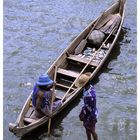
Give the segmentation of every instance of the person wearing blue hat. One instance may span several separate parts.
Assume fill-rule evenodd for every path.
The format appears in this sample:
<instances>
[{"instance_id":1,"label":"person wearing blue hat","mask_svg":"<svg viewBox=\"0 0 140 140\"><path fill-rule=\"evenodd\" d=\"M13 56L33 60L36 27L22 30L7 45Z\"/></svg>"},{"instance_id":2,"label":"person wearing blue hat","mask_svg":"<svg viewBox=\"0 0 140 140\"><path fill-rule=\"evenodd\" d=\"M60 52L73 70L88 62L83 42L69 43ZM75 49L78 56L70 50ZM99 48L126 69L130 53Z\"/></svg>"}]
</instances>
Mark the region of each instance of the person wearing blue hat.
<instances>
[{"instance_id":1,"label":"person wearing blue hat","mask_svg":"<svg viewBox=\"0 0 140 140\"><path fill-rule=\"evenodd\" d=\"M36 113L35 114L37 118L39 118L45 115L45 116L50 117L52 116L52 114L50 110L51 108L51 101L53 96L55 100L55 93L53 88L54 84L55 84L53 80L51 80L49 76L47 75L49 74L44 74L40 76L34 87L32 97L32 103L34 107ZM53 104L53 110L55 110L60 104L60 102L56 102L58 103Z\"/></svg>"}]
</instances>

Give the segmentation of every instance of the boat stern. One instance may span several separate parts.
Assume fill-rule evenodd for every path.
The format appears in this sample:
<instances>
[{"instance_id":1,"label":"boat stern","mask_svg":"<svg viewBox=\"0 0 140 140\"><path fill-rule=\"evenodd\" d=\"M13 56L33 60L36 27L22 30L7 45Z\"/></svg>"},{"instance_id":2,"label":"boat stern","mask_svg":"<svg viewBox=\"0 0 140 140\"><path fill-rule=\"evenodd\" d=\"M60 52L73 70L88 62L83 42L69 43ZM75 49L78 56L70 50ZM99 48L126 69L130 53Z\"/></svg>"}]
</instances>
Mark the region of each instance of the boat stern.
<instances>
[{"instance_id":1,"label":"boat stern","mask_svg":"<svg viewBox=\"0 0 140 140\"><path fill-rule=\"evenodd\" d=\"M8 125L9 129L9 131L15 134L16 136L21 137L25 134L26 134L26 131L20 131L18 125L19 124L13 123L9 123L9 127Z\"/></svg>"}]
</instances>

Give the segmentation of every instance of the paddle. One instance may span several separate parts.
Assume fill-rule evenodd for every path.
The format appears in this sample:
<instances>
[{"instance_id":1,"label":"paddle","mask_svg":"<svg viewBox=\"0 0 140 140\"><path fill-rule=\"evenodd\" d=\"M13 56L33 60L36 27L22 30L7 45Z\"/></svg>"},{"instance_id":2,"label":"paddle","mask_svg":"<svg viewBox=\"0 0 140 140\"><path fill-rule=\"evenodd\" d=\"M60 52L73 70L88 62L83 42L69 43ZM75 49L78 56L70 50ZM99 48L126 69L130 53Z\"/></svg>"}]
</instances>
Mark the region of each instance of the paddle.
<instances>
[{"instance_id":1,"label":"paddle","mask_svg":"<svg viewBox=\"0 0 140 140\"><path fill-rule=\"evenodd\" d=\"M53 104L54 96L55 98L54 94L55 93L52 94L51 105L50 112L52 113ZM48 136L50 136L50 130L51 122L51 118L49 118L48 127ZM54 83L56 80L56 78L57 66L55 66L54 79ZM55 89L55 85L53 85L53 91Z\"/></svg>"},{"instance_id":2,"label":"paddle","mask_svg":"<svg viewBox=\"0 0 140 140\"><path fill-rule=\"evenodd\" d=\"M74 85L77 80L81 75L84 71L94 58L94 57L99 51L102 47L112 34L114 32L115 28L116 27L114 27L111 32L102 44L98 50L97 52L96 50L96 54L95 52L93 56L85 66L78 76L74 81L71 86L65 94L62 99L61 102L63 102L71 89Z\"/></svg>"},{"instance_id":3,"label":"paddle","mask_svg":"<svg viewBox=\"0 0 140 140\"><path fill-rule=\"evenodd\" d=\"M89 33L86 37L87 38L83 39L75 50L75 55L80 54L86 45L87 41L88 38L98 23L100 19L101 19L105 12L103 12L101 16L98 18L94 24L94 25L91 29Z\"/></svg>"}]
</instances>

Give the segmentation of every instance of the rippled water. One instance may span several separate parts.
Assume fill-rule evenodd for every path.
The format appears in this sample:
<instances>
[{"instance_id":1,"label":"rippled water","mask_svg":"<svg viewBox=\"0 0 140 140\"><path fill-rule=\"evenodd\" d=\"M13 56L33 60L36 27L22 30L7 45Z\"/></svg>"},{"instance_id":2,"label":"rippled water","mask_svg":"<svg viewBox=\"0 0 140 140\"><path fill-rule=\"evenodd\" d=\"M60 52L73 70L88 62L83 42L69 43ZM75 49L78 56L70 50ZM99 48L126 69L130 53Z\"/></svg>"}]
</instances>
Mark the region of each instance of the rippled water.
<instances>
[{"instance_id":1,"label":"rippled water","mask_svg":"<svg viewBox=\"0 0 140 140\"><path fill-rule=\"evenodd\" d=\"M100 0L68 0L39 0L41 1L33 0L5 0L4 3L4 94L4 140L18 140L21 138L18 138L8 131L8 124L15 121L21 109L28 96L37 77L41 74L45 72L54 61L74 38L95 18L115 1L110 0L106 1ZM94 81L97 94L97 105L99 112L98 122L96 129L100 140L136 140L136 135L137 121L136 114L137 110L136 105L136 53L136 37L137 33L136 26L136 1L127 0L127 9L122 31L118 41L108 60ZM86 136L85 131L78 117L79 111L82 106L82 100L80 95L73 104L63 112L61 114L53 123L53 136L49 139L56 140L85 140ZM42 126L36 133L29 136L22 140L47 140L46 132L47 126Z\"/></svg>"}]
</instances>

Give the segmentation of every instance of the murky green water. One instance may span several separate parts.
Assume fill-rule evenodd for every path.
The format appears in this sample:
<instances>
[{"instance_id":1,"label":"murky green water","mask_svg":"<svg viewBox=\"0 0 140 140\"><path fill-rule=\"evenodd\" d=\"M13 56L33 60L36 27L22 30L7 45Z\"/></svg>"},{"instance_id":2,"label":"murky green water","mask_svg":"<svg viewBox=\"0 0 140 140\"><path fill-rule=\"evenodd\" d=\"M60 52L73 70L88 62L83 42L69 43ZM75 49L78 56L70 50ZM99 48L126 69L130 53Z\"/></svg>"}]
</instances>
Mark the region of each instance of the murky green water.
<instances>
[{"instance_id":1,"label":"murky green water","mask_svg":"<svg viewBox=\"0 0 140 140\"><path fill-rule=\"evenodd\" d=\"M4 94L4 140L18 140L21 138L18 138L8 131L8 126L9 122L14 122L16 119L33 86L34 82L40 74L44 73L54 61L74 38L95 18L115 1L110 0L106 1L102 0L49 0L39 0L41 1L33 0L4 0ZM97 94L97 105L99 112L99 116L96 129L98 134L99 140L136 140L137 122L136 114L137 110L136 105L136 52L136 37L137 33L136 24L136 1L127 0L127 9L122 31L119 39L108 60L94 81ZM53 124L53 136L49 139L54 140L86 140L86 136L85 131L78 117L79 112L82 106L82 100L80 95L73 104L63 112L61 114ZM43 126L35 133L21 140L47 140L46 132L47 126Z\"/></svg>"}]
</instances>

